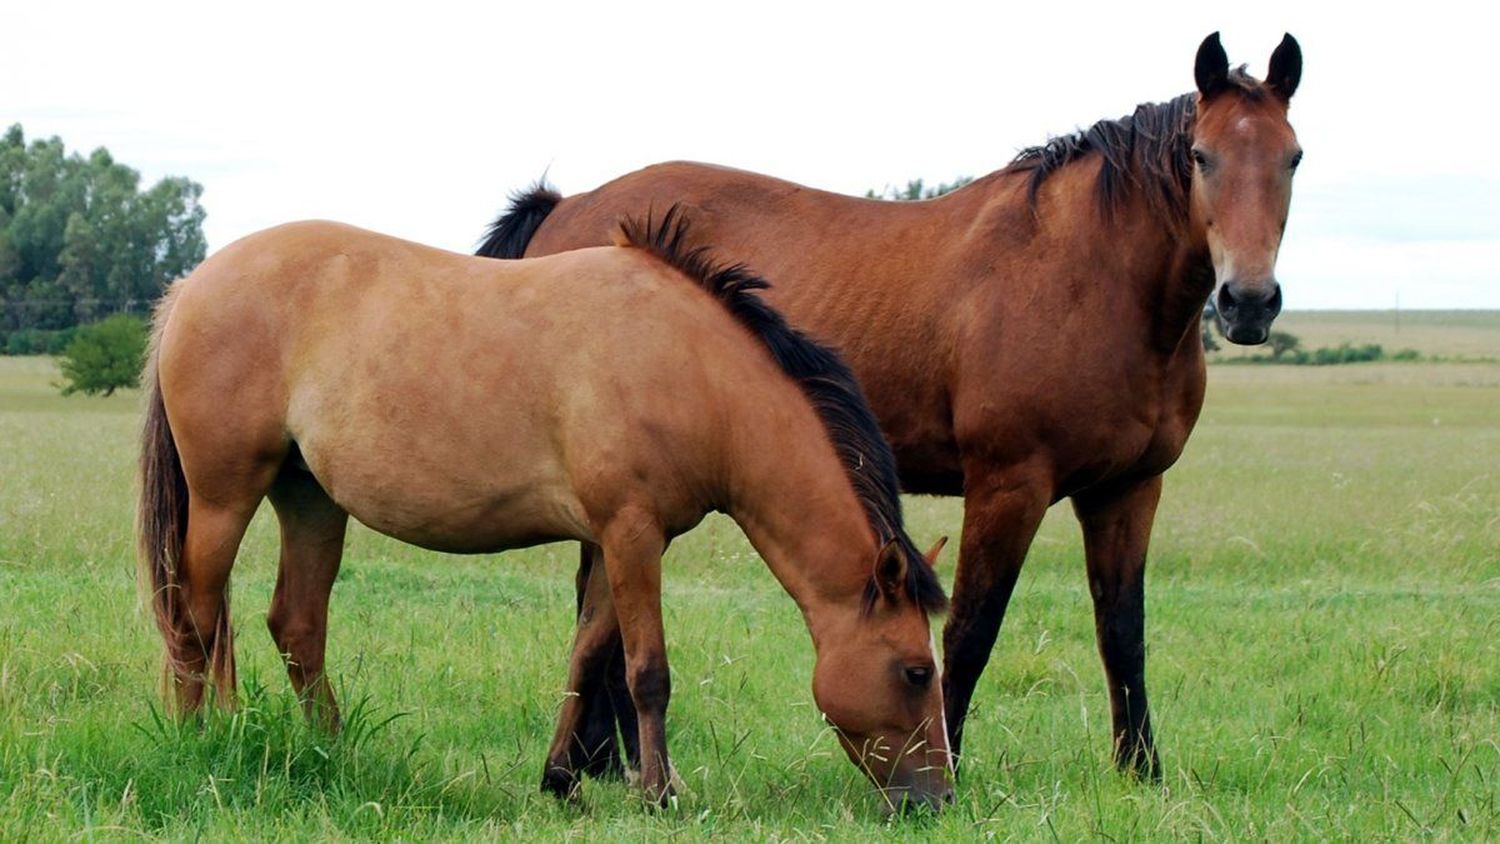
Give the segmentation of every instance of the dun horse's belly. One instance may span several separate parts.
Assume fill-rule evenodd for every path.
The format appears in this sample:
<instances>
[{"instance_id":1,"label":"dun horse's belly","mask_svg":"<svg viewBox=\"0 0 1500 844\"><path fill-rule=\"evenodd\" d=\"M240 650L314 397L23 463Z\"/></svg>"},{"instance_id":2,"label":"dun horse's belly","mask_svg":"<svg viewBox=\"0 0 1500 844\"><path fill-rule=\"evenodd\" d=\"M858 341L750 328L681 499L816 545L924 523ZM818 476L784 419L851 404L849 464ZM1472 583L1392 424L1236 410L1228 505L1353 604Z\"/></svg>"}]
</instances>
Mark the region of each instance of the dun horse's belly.
<instances>
[{"instance_id":1,"label":"dun horse's belly","mask_svg":"<svg viewBox=\"0 0 1500 844\"><path fill-rule=\"evenodd\" d=\"M445 453L441 459L409 442L397 449L377 448L369 442L346 443L347 434L327 443L315 436L299 443L305 465L336 503L358 521L381 533L415 545L451 553L483 553L571 538L592 539L586 514L562 468L549 460L509 460L494 451L476 450L461 460Z\"/></svg>"},{"instance_id":2,"label":"dun horse's belly","mask_svg":"<svg viewBox=\"0 0 1500 844\"><path fill-rule=\"evenodd\" d=\"M414 545L450 553L488 553L564 539L593 539L582 509L569 490L545 483L517 485L465 496L452 494L452 490L414 490L402 482L386 486L351 489L336 483L331 493L336 502L362 523L379 532Z\"/></svg>"}]
</instances>

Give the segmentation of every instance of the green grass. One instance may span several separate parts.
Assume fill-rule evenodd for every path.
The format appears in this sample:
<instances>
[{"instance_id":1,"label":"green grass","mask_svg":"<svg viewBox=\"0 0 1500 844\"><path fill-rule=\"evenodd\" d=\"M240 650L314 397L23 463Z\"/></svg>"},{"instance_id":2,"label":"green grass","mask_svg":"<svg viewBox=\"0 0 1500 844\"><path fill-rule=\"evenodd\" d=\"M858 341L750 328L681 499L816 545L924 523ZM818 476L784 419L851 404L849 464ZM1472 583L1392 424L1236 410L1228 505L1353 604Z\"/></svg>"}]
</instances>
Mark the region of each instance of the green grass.
<instances>
[{"instance_id":1,"label":"green grass","mask_svg":"<svg viewBox=\"0 0 1500 844\"><path fill-rule=\"evenodd\" d=\"M536 792L569 643L573 548L560 544L495 557L459 558L422 551L355 529L332 605L330 660L349 716L350 731L333 742L303 727L263 623L276 558L274 521L262 511L242 550L233 588L243 706L196 729L161 720L155 695L160 643L134 592L131 529L137 396L58 398L49 361L5 358L0 367L0 840L99 838L393 839L723 837L770 840L891 838L1390 840L1496 840L1500 826L1500 365L1360 365L1319 369L1215 367L1204 417L1180 465L1169 475L1149 565L1149 679L1166 776L1158 788L1113 774L1107 746L1108 717L1076 527L1065 507L1051 513L1032 552L970 722L958 804L939 818L889 822L810 706L811 650L796 611L729 521L714 518L674 545L667 561L666 617L675 691L669 722L673 758L686 787L675 811L648 813L623 785L588 782L580 805L562 805ZM909 499L911 530L920 545L960 529L957 500Z\"/></svg>"}]
</instances>

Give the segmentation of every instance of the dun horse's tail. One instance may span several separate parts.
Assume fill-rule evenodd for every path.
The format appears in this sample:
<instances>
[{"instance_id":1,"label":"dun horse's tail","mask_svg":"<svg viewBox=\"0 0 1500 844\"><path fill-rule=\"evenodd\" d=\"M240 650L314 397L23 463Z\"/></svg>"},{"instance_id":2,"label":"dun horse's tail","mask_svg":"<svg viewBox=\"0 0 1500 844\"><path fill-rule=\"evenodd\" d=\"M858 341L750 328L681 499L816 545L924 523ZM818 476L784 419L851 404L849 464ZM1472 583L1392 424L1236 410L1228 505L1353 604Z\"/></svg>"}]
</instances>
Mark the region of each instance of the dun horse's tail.
<instances>
[{"instance_id":1,"label":"dun horse's tail","mask_svg":"<svg viewBox=\"0 0 1500 844\"><path fill-rule=\"evenodd\" d=\"M170 669L178 614L178 567L187 531L188 509L188 489L172 430L169 425L157 373L159 341L170 311L173 291L169 290L156 311L143 379L147 400L140 459L140 493L137 524L139 579L167 644L167 658Z\"/></svg>"},{"instance_id":2,"label":"dun horse's tail","mask_svg":"<svg viewBox=\"0 0 1500 844\"><path fill-rule=\"evenodd\" d=\"M476 252L476 256L505 259L514 259L523 257L528 244L546 218L561 200L562 196L541 180L527 190L511 194L509 207L489 226L482 244Z\"/></svg>"}]
</instances>

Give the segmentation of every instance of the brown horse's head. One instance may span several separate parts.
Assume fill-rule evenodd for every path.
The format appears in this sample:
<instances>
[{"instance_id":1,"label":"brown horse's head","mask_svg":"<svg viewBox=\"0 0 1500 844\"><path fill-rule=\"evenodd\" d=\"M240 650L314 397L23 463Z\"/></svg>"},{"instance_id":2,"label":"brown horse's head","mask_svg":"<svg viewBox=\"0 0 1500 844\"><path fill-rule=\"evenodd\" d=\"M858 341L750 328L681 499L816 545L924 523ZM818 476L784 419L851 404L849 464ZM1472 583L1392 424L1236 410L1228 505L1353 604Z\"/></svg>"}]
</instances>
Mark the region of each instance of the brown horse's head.
<instances>
[{"instance_id":1,"label":"brown horse's head","mask_svg":"<svg viewBox=\"0 0 1500 844\"><path fill-rule=\"evenodd\" d=\"M1198 96L1192 146L1191 220L1194 228L1205 236L1216 277L1212 302L1223 333L1232 343L1249 344L1263 343L1283 303L1274 270L1292 193L1292 177L1303 154L1287 118L1289 100L1297 88L1302 68L1301 48L1288 33L1271 57L1266 82L1256 82L1240 69L1231 71L1217 32L1213 33L1199 47L1195 68Z\"/></svg>"},{"instance_id":2,"label":"brown horse's head","mask_svg":"<svg viewBox=\"0 0 1500 844\"><path fill-rule=\"evenodd\" d=\"M944 541L940 541L922 560L908 560L908 555L917 554L908 543L892 540L879 549L871 582L862 610L832 622L820 637L812 690L819 708L836 729L840 741L852 760L877 784L892 810L921 805L937 808L952 800L952 763L947 739L940 675L929 624L929 611L934 608L933 585L923 584Z\"/></svg>"}]
</instances>

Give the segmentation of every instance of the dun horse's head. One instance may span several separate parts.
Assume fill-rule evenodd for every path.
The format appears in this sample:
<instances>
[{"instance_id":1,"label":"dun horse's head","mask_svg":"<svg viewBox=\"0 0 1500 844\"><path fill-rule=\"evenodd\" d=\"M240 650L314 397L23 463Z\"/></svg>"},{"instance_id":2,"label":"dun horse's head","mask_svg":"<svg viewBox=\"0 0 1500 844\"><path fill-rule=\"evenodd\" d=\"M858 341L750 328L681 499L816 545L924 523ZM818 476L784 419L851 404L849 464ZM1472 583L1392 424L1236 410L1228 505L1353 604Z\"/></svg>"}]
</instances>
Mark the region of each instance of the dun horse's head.
<instances>
[{"instance_id":1,"label":"dun horse's head","mask_svg":"<svg viewBox=\"0 0 1500 844\"><path fill-rule=\"evenodd\" d=\"M1303 155L1287 116L1289 102L1298 85L1302 69L1301 48L1288 34L1272 54L1265 83L1256 82L1239 69L1231 71L1217 32L1206 38L1197 52L1195 74L1199 97L1193 134L1191 212L1193 227L1205 237L1215 273L1213 303L1222 332L1232 343L1255 344L1263 342L1282 306L1282 294L1274 273L1290 203L1293 175Z\"/></svg>"},{"instance_id":2,"label":"dun horse's head","mask_svg":"<svg viewBox=\"0 0 1500 844\"><path fill-rule=\"evenodd\" d=\"M929 611L941 609L945 601L930 568L945 540L940 540L923 560L908 560L901 543L893 540L881 548L874 563L874 574L864 608L833 621L818 636L818 656L812 685L818 708L836 728L841 743L853 762L875 782L893 811L923 804L935 809L952 800L952 762L947 739L940 674L929 623Z\"/></svg>"}]
</instances>

